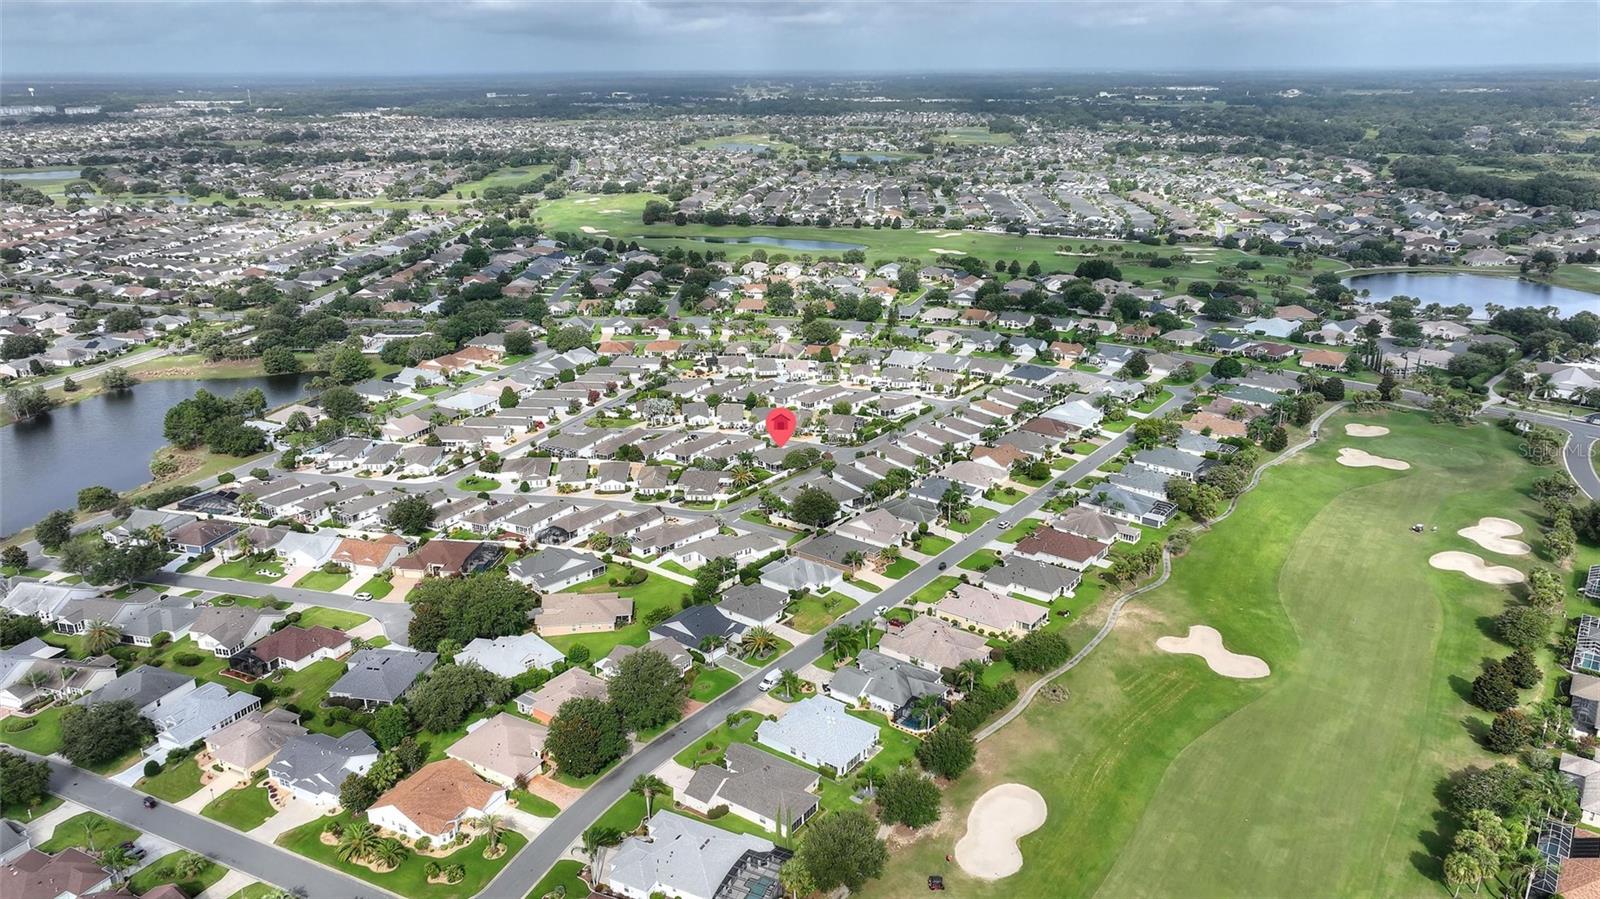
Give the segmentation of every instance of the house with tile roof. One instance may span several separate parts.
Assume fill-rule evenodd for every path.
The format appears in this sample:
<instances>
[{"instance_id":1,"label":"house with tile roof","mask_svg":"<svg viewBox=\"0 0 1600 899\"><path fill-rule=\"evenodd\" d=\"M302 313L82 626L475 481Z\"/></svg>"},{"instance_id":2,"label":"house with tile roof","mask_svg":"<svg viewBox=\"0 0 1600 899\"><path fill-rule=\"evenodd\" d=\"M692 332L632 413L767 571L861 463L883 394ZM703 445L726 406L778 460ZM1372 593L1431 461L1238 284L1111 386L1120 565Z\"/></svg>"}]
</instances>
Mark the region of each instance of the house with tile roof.
<instances>
[{"instance_id":1,"label":"house with tile roof","mask_svg":"<svg viewBox=\"0 0 1600 899\"><path fill-rule=\"evenodd\" d=\"M454 837L463 823L502 810L507 795L504 789L483 779L466 763L450 757L426 765L381 795L367 811L367 819L378 827L414 840L426 836L436 844L446 843Z\"/></svg>"}]
</instances>

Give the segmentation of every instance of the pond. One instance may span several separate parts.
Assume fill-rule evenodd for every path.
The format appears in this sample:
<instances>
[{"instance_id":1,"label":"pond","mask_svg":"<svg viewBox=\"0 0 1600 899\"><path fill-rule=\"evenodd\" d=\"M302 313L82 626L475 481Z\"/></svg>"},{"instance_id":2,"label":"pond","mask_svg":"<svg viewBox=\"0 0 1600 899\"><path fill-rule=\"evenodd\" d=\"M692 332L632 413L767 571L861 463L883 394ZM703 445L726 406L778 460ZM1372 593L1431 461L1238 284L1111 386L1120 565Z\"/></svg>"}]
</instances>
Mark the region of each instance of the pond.
<instances>
[{"instance_id":1,"label":"pond","mask_svg":"<svg viewBox=\"0 0 1600 899\"><path fill-rule=\"evenodd\" d=\"M839 157L841 161L848 162L856 162L864 160L876 163L888 162L896 160L902 157L890 154L859 152L857 153L841 153Z\"/></svg>"},{"instance_id":2,"label":"pond","mask_svg":"<svg viewBox=\"0 0 1600 899\"><path fill-rule=\"evenodd\" d=\"M47 170L32 170L17 172L0 172L0 180L30 181L39 180L59 180L65 178L77 178L81 173L81 169L51 169Z\"/></svg>"},{"instance_id":3,"label":"pond","mask_svg":"<svg viewBox=\"0 0 1600 899\"><path fill-rule=\"evenodd\" d=\"M769 145L734 141L720 141L713 144L713 148L736 152L757 154L765 152L771 152L773 148Z\"/></svg>"},{"instance_id":4,"label":"pond","mask_svg":"<svg viewBox=\"0 0 1600 899\"><path fill-rule=\"evenodd\" d=\"M747 244L780 247L787 249L810 251L834 251L863 250L867 247L861 244L835 241L798 239L755 235L736 237L691 237L686 239L707 243L720 244ZM672 235L650 235L654 237L672 237Z\"/></svg>"},{"instance_id":5,"label":"pond","mask_svg":"<svg viewBox=\"0 0 1600 899\"><path fill-rule=\"evenodd\" d=\"M1397 295L1417 297L1424 303L1436 302L1442 305L1466 304L1472 307L1474 318L1484 318L1483 306L1491 303L1510 308L1555 306L1563 318L1581 311L1600 312L1600 295L1516 278L1466 273L1402 273L1359 274L1343 280L1354 291L1369 290L1372 298L1385 299Z\"/></svg>"},{"instance_id":6,"label":"pond","mask_svg":"<svg viewBox=\"0 0 1600 899\"><path fill-rule=\"evenodd\" d=\"M301 399L309 374L251 378L147 381L129 390L100 394L34 419L0 428L0 534L9 534L33 524L53 509L74 508L78 489L99 484L123 491L148 482L151 455L167 443L162 433L167 409L203 388L221 396L258 386L272 408Z\"/></svg>"}]
</instances>

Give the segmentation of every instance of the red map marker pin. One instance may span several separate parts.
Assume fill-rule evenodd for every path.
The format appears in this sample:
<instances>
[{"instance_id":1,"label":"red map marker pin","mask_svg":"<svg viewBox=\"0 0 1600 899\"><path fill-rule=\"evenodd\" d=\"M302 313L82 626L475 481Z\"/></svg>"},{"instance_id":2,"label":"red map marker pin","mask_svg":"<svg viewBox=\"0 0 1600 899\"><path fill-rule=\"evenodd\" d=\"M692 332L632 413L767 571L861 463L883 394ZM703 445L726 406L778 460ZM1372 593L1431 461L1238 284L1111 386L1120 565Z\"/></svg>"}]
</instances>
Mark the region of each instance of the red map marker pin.
<instances>
[{"instance_id":1,"label":"red map marker pin","mask_svg":"<svg viewBox=\"0 0 1600 899\"><path fill-rule=\"evenodd\" d=\"M766 428L769 435L778 447L783 447L794 434L797 427L797 418L793 412L784 408L775 408L769 412L766 421Z\"/></svg>"}]
</instances>

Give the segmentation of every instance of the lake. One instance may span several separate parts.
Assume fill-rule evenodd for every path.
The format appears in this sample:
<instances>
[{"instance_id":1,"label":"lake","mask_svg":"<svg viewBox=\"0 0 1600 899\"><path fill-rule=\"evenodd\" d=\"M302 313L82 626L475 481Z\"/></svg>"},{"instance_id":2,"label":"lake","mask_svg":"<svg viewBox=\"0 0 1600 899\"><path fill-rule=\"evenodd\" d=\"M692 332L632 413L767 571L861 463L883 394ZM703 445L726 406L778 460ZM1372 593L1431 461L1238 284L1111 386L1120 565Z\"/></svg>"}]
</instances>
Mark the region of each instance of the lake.
<instances>
[{"instance_id":1,"label":"lake","mask_svg":"<svg viewBox=\"0 0 1600 899\"><path fill-rule=\"evenodd\" d=\"M756 235L740 237L690 237L686 239L715 244L749 244L780 247L788 249L810 251L833 251L864 250L866 245L835 241L795 239ZM674 235L650 235L654 237L671 237Z\"/></svg>"},{"instance_id":2,"label":"lake","mask_svg":"<svg viewBox=\"0 0 1600 899\"><path fill-rule=\"evenodd\" d=\"M58 180L64 178L77 178L81 173L81 169L52 169L48 170L32 170L20 172L0 172L0 179L20 181L47 180Z\"/></svg>"},{"instance_id":3,"label":"lake","mask_svg":"<svg viewBox=\"0 0 1600 899\"><path fill-rule=\"evenodd\" d=\"M1511 277L1501 277L1464 273L1382 273L1349 277L1343 282L1354 291L1369 290L1372 298L1385 299L1398 295L1417 297L1424 303L1435 302L1445 305L1466 304L1472 306L1472 317L1482 318L1484 305L1492 303L1509 308L1555 306L1563 318L1581 311L1600 312L1600 295Z\"/></svg>"},{"instance_id":4,"label":"lake","mask_svg":"<svg viewBox=\"0 0 1600 899\"><path fill-rule=\"evenodd\" d=\"M893 161L902 157L888 154L859 152L857 153L841 153L839 157L843 162L854 162L865 160L876 163Z\"/></svg>"},{"instance_id":5,"label":"lake","mask_svg":"<svg viewBox=\"0 0 1600 899\"><path fill-rule=\"evenodd\" d=\"M141 383L130 390L100 394L31 420L0 428L0 534L9 534L33 524L53 509L75 507L77 490L87 486L104 485L123 492L149 481L149 459L166 443L163 433L165 411L203 388L221 396L258 386L272 408L301 399L309 374L249 378L185 380L154 380Z\"/></svg>"}]
</instances>

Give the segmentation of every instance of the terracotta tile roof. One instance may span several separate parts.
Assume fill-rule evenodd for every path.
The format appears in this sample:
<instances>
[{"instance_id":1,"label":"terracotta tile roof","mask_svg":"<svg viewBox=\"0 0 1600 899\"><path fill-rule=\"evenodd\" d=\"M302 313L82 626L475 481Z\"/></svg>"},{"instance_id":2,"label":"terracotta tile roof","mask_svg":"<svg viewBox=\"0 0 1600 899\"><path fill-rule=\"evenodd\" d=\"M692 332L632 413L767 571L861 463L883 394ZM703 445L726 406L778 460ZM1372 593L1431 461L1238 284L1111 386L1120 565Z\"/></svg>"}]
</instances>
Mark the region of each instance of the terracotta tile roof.
<instances>
[{"instance_id":1,"label":"terracotta tile roof","mask_svg":"<svg viewBox=\"0 0 1600 899\"><path fill-rule=\"evenodd\" d=\"M1032 535L1017 544L1017 551L1026 554L1042 554L1054 556L1078 562L1085 562L1104 554L1108 548L1106 544L1046 527L1037 529Z\"/></svg>"},{"instance_id":2,"label":"terracotta tile roof","mask_svg":"<svg viewBox=\"0 0 1600 899\"><path fill-rule=\"evenodd\" d=\"M297 626L288 626L261 639L253 648L255 655L264 661L274 658L296 661L307 657L321 649L332 649L349 642L350 638L344 632L324 626L305 628Z\"/></svg>"},{"instance_id":3,"label":"terracotta tile roof","mask_svg":"<svg viewBox=\"0 0 1600 899\"><path fill-rule=\"evenodd\" d=\"M354 538L346 538L341 540L332 557L332 561L370 567L380 566L386 562L397 547L403 547L406 541L394 535L386 535L374 540L362 540Z\"/></svg>"},{"instance_id":4,"label":"terracotta tile roof","mask_svg":"<svg viewBox=\"0 0 1600 899\"><path fill-rule=\"evenodd\" d=\"M501 789L482 779L466 763L453 759L444 759L426 765L379 797L372 807L393 806L425 832L437 834L448 831L462 814L471 809L482 810Z\"/></svg>"}]
</instances>

